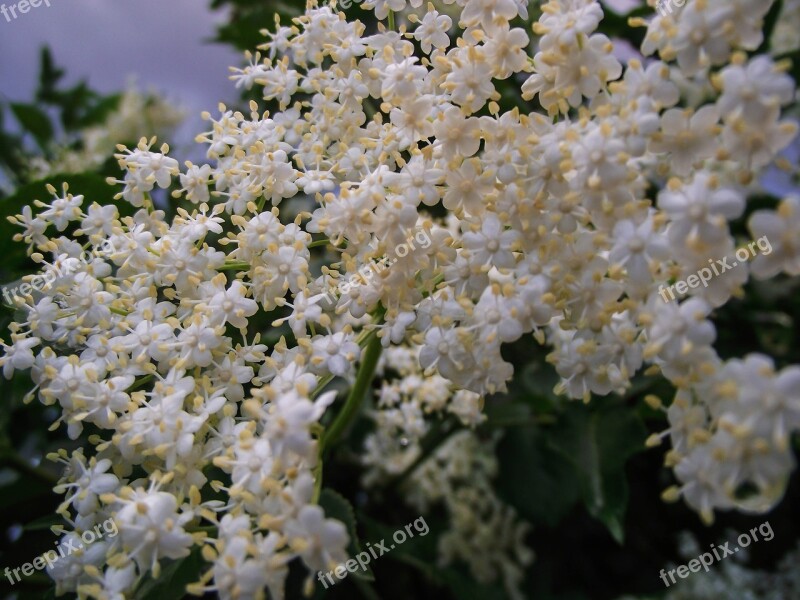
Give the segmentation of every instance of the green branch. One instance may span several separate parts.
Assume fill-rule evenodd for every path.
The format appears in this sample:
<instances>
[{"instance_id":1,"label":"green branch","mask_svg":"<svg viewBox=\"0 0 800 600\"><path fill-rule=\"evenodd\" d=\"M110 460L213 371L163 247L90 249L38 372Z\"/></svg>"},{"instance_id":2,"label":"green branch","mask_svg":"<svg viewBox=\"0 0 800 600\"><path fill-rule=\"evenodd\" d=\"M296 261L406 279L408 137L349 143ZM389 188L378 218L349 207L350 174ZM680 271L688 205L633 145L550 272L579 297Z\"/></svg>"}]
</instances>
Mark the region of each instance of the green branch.
<instances>
[{"instance_id":1,"label":"green branch","mask_svg":"<svg viewBox=\"0 0 800 600\"><path fill-rule=\"evenodd\" d=\"M324 239L316 240L312 242L307 246L309 249L312 248L325 246L330 245L328 244L333 245L331 241L329 239L325 238Z\"/></svg>"},{"instance_id":2,"label":"green branch","mask_svg":"<svg viewBox=\"0 0 800 600\"><path fill-rule=\"evenodd\" d=\"M359 369L356 380L348 396L344 406L322 438L322 452L324 453L330 450L331 445L335 444L354 419L372 381L382 350L381 341L377 334L377 330L372 330L367 337L368 341L364 352L364 356Z\"/></svg>"},{"instance_id":3,"label":"green branch","mask_svg":"<svg viewBox=\"0 0 800 600\"><path fill-rule=\"evenodd\" d=\"M225 264L217 268L218 271L229 270L246 270L250 269L251 265L250 263L242 261L233 261Z\"/></svg>"},{"instance_id":4,"label":"green branch","mask_svg":"<svg viewBox=\"0 0 800 600\"><path fill-rule=\"evenodd\" d=\"M20 456L9 449L0 456L0 465L4 465L19 473L31 476L52 487L58 484L59 478L55 475L40 467L34 466L25 459Z\"/></svg>"}]
</instances>

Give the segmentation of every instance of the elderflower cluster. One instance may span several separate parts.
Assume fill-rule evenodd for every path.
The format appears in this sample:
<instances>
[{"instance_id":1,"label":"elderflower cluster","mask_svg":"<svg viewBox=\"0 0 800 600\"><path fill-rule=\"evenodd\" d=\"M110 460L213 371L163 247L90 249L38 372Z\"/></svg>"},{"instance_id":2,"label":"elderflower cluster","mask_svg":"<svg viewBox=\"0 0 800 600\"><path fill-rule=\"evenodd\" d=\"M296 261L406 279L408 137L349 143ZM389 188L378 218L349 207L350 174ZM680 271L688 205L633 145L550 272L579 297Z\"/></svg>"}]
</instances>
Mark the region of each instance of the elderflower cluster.
<instances>
[{"instance_id":1,"label":"elderflower cluster","mask_svg":"<svg viewBox=\"0 0 800 600\"><path fill-rule=\"evenodd\" d=\"M800 425L799 367L777 371L764 355L724 361L715 353L711 311L740 293L751 272L746 264L715 279L682 303L663 303L657 289L737 247L728 223L741 216L759 175L793 139L798 127L781 115L796 93L785 64L739 52L757 47L770 1L691 2L674 23L657 17L649 23L643 51L661 58L621 65L598 27L604 11L595 0L551 0L528 35L526 2L518 0L454 0L447 15L432 6L395 30L348 21L333 7L310 3L304 15L267 33L268 40L232 77L241 88L255 89L278 110L265 113L253 101L247 114L222 107L198 140L207 146L208 164L182 166L151 139L116 155L124 174L118 199L139 209L130 218L64 190L15 218L20 234L46 269L101 244L116 250L55 281L42 295L22 299L23 320L14 324L1 361L5 376L29 369L39 401L57 408L71 438L87 438L91 450L59 457L70 464L59 487L69 494L61 510L78 532L113 515L121 534L75 559L76 567L53 572L60 590L77 590L82 597L122 597L144 575L200 546L208 567L192 592L214 591L224 598L281 597L290 561L299 557L312 572L332 569L346 558L347 531L317 505L324 469L319 457L347 411L331 409L335 394L323 390L336 377L362 385L383 346L402 377L382 386L376 432L367 444L366 464L398 474L413 460L396 445L416 447L430 413L450 413L467 425L480 423L483 397L505 389L514 372L501 347L527 335L552 349L549 358L562 379L558 389L575 400L627 390L639 370L659 371L679 389L667 411L673 448L667 457L681 485L671 492L710 519L715 509L739 505L763 511L777 501L793 462L787 439ZM482 581L499 576L513 590L529 557L519 544L525 527L488 491L493 458L472 475L489 447L469 433L454 438L418 475L421 507L442 498L452 517L441 547L443 560L464 559ZM767 235L776 250L751 266L756 277L798 272L798 202L789 198L778 210L755 213L749 224L754 236ZM385 256L417 230L431 240L331 302L325 291ZM151 200L157 187L195 205L168 222ZM500 566L485 562L486 545L496 531L507 531ZM406 8L406 0L376 0L361 5L387 18ZM519 81L522 98L512 107L497 88ZM286 203L297 195L314 203L288 217ZM434 489L468 473L475 484ZM283 337L261 335L272 324Z\"/></svg>"}]
</instances>

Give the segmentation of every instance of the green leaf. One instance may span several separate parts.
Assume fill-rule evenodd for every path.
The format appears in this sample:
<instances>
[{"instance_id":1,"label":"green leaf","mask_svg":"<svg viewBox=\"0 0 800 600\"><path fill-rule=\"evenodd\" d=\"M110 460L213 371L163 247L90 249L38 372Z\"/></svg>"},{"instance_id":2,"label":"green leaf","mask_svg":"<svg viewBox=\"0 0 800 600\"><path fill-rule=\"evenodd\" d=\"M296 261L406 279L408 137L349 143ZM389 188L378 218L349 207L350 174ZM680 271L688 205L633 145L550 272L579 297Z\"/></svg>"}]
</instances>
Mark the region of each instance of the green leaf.
<instances>
[{"instance_id":1,"label":"green leaf","mask_svg":"<svg viewBox=\"0 0 800 600\"><path fill-rule=\"evenodd\" d=\"M407 565L415 569L425 576L427 580L437 585L442 585L441 571L437 566L436 562L438 554L438 537L434 532L443 530L448 526L446 521L443 517L428 513L424 518L428 528L428 533L424 535L414 529L415 535L393 549L383 557L379 557ZM390 526L377 521L362 513L359 517L359 522L362 526L366 536L371 540L373 545L381 541L391 544L393 534L402 527Z\"/></svg>"},{"instance_id":2,"label":"green leaf","mask_svg":"<svg viewBox=\"0 0 800 600\"><path fill-rule=\"evenodd\" d=\"M57 88L58 82L65 76L65 71L57 67L53 58L52 53L48 46L44 46L41 51L40 63L39 86L37 93L37 100L44 102L53 102L57 97Z\"/></svg>"},{"instance_id":3,"label":"green leaf","mask_svg":"<svg viewBox=\"0 0 800 600\"><path fill-rule=\"evenodd\" d=\"M553 429L549 439L552 444L577 470L583 501L589 513L605 524L615 539L622 545L624 538L624 517L627 505L628 490L624 467L629 457L638 451L643 450L646 432L637 413L624 405L597 408L573 403L565 412L562 419Z\"/></svg>"},{"instance_id":4,"label":"green leaf","mask_svg":"<svg viewBox=\"0 0 800 600\"><path fill-rule=\"evenodd\" d=\"M357 533L355 513L353 508L349 501L337 492L329 488L324 488L320 495L319 504L324 510L326 517L335 519L340 521L346 526L350 539L347 551L350 558L354 558L362 551ZM369 565L364 572L360 568L353 572L353 575L362 579L369 581L374 581L374 575Z\"/></svg>"},{"instance_id":5,"label":"green leaf","mask_svg":"<svg viewBox=\"0 0 800 600\"><path fill-rule=\"evenodd\" d=\"M118 108L123 95L118 93L101 99L92 106L88 107L83 115L77 119L77 127L85 127L103 124L108 116ZM133 142L138 140L121 140L125 142Z\"/></svg>"},{"instance_id":6,"label":"green leaf","mask_svg":"<svg viewBox=\"0 0 800 600\"><path fill-rule=\"evenodd\" d=\"M531 396L533 406L537 413L544 411L549 411L563 403L563 399L554 392L554 387L559 383L560 379L553 367L543 361L529 363L522 371L520 379L521 386L525 392Z\"/></svg>"},{"instance_id":7,"label":"green leaf","mask_svg":"<svg viewBox=\"0 0 800 600\"><path fill-rule=\"evenodd\" d=\"M554 526L570 511L580 497L577 472L573 464L548 444L548 433L546 429L537 427L514 427L507 430L496 451L499 461L499 471L497 479L497 489L499 496L517 509L521 516L536 523Z\"/></svg>"},{"instance_id":8,"label":"green leaf","mask_svg":"<svg viewBox=\"0 0 800 600\"><path fill-rule=\"evenodd\" d=\"M528 405L516 403L499 399L490 398L485 405L484 412L487 417L487 425L492 426L505 426L513 424L516 422L528 422L531 417L531 409Z\"/></svg>"},{"instance_id":9,"label":"green leaf","mask_svg":"<svg viewBox=\"0 0 800 600\"><path fill-rule=\"evenodd\" d=\"M10 107L15 117L22 127L32 135L41 149L44 150L49 142L53 138L54 132L52 124L47 114L37 106L29 104L11 103Z\"/></svg>"},{"instance_id":10,"label":"green leaf","mask_svg":"<svg viewBox=\"0 0 800 600\"><path fill-rule=\"evenodd\" d=\"M303 12L302 3L289 1L275 0L264 4L261 0L254 2L241 2L237 0L215 0L212 4L212 9L221 8L227 4L233 5L231 9L231 15L227 23L218 27L217 41L229 43L241 50L251 49L267 41L259 31L266 27L274 31L274 18L276 14L280 16L283 24L287 25L292 18L300 16Z\"/></svg>"},{"instance_id":11,"label":"green leaf","mask_svg":"<svg viewBox=\"0 0 800 600\"><path fill-rule=\"evenodd\" d=\"M187 595L186 586L199 580L202 574L204 562L199 549L195 548L188 557L168 562L165 567L162 563L161 575L155 580L150 573L144 578L135 591L133 598L137 600L165 599L178 600Z\"/></svg>"}]
</instances>

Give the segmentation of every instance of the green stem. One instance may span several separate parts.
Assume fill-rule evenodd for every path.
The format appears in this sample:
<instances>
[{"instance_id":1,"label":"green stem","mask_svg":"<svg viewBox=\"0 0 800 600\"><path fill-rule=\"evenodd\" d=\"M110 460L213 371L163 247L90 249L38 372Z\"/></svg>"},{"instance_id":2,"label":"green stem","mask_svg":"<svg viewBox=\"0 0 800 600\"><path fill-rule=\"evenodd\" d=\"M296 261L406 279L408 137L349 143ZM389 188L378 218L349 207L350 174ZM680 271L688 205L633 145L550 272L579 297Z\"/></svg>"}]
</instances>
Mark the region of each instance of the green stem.
<instances>
[{"instance_id":1,"label":"green stem","mask_svg":"<svg viewBox=\"0 0 800 600\"><path fill-rule=\"evenodd\" d=\"M388 26L389 30L395 31L396 30L395 25L395 16L394 11L390 10L388 14Z\"/></svg>"},{"instance_id":2,"label":"green stem","mask_svg":"<svg viewBox=\"0 0 800 600\"><path fill-rule=\"evenodd\" d=\"M136 390L141 388L154 379L154 375L148 374L139 379L134 381L134 383L126 390L126 394Z\"/></svg>"},{"instance_id":3,"label":"green stem","mask_svg":"<svg viewBox=\"0 0 800 600\"><path fill-rule=\"evenodd\" d=\"M322 488L323 474L323 462L322 457L319 457L317 465L314 469L314 489L311 501L312 504L318 504L321 493Z\"/></svg>"},{"instance_id":4,"label":"green stem","mask_svg":"<svg viewBox=\"0 0 800 600\"><path fill-rule=\"evenodd\" d=\"M0 464L4 464L16 471L22 474L30 475L51 486L58 484L59 478L41 467L33 466L26 460L12 451L7 451L0 459Z\"/></svg>"},{"instance_id":5,"label":"green stem","mask_svg":"<svg viewBox=\"0 0 800 600\"><path fill-rule=\"evenodd\" d=\"M344 406L322 438L322 452L327 452L349 426L357 414L362 402L371 383L382 351L381 341L377 334L377 330L372 330L367 337L368 341L355 383L350 392Z\"/></svg>"},{"instance_id":6,"label":"green stem","mask_svg":"<svg viewBox=\"0 0 800 600\"><path fill-rule=\"evenodd\" d=\"M241 261L237 262L227 263L217 268L218 271L229 270L246 270L251 267L250 263Z\"/></svg>"},{"instance_id":7,"label":"green stem","mask_svg":"<svg viewBox=\"0 0 800 600\"><path fill-rule=\"evenodd\" d=\"M430 291L426 290L422 292L424 298L426 298L433 294L437 289L438 285L444 281L445 274L441 273L431 282Z\"/></svg>"},{"instance_id":8,"label":"green stem","mask_svg":"<svg viewBox=\"0 0 800 600\"><path fill-rule=\"evenodd\" d=\"M324 239L318 240L311 242L308 246L309 249L312 248L324 246L331 244L330 240L326 238Z\"/></svg>"},{"instance_id":9,"label":"green stem","mask_svg":"<svg viewBox=\"0 0 800 600\"><path fill-rule=\"evenodd\" d=\"M327 375L320 380L316 387L312 392L309 399L315 399L324 389L335 377L334 375Z\"/></svg>"},{"instance_id":10,"label":"green stem","mask_svg":"<svg viewBox=\"0 0 800 600\"><path fill-rule=\"evenodd\" d=\"M334 375L327 375L320 380L310 396L312 400L318 396L324 389L335 377ZM376 329L364 329L356 339L356 343L362 348L364 348L371 334L377 331ZM381 320L385 311L382 307L373 313L373 325L377 325Z\"/></svg>"}]
</instances>

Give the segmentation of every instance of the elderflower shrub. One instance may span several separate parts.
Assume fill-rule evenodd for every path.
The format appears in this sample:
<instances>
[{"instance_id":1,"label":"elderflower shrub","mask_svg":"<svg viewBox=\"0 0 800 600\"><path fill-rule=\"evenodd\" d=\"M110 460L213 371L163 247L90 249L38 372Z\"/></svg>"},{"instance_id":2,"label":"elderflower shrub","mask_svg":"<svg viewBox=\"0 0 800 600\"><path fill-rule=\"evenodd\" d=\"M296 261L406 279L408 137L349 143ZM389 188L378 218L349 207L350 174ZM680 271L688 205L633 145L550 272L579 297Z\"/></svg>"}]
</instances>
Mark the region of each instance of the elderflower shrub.
<instances>
[{"instance_id":1,"label":"elderflower shrub","mask_svg":"<svg viewBox=\"0 0 800 600\"><path fill-rule=\"evenodd\" d=\"M521 0L451 0L438 4L401 0L368 0L356 8L387 22L372 28L330 6L311 2L303 15L265 32L267 40L231 78L274 109L252 102L247 113L221 106L197 141L207 146L208 164L182 166L153 138L119 149L119 205L135 209L129 217L64 188L13 219L45 273L89 250L93 258L79 272L56 273L52 285L21 298L0 363L6 378L30 370L33 397L56 409L69 437L87 446L53 456L67 467L56 490L66 496L58 511L78 532L114 517L121 534L52 571L58 590L93 598L126 597L172 562L194 556L203 566L188 591L233 598L283 597L292 565L305 564L308 593L316 571L333 569L353 554L354 530L321 489L329 454L353 421L377 371L381 379L357 460L364 468L362 485L373 492L400 487L409 506L422 512L441 511L446 523L436 549L440 567L463 562L478 582L499 582L509 597L521 599L524 574L533 557L526 543L529 525L492 487L500 475L486 397L505 394L516 373L505 351L524 338L548 349L560 396L577 401L630 392L637 373L660 374L676 389L673 399L646 398L669 422L649 443L670 439L666 461L678 482L664 496L682 500L709 522L719 509L768 510L781 499L794 463L789 441L800 424L800 367L779 368L763 353L723 360L716 351L712 312L741 295L748 280L800 273L800 207L795 197L749 214L747 200L759 192L759 176L795 138L798 126L783 113L795 102L795 83L785 62L759 52L770 0L690 1L679 14L631 20L645 28L641 58L622 65L608 36L598 31L605 9L594 0L551 0L539 9ZM662 289L733 253L744 238L733 226L747 211L750 236L770 239L772 251L692 289L686 300L665 301ZM613 436L631 422L601 415L587 426L594 436ZM157 190L169 190L180 206L172 219L152 199ZM622 516L595 501L592 512L618 534ZM334 378L351 389L335 408ZM390 257L392 266L363 275L363 267ZM428 243L408 244L421 231ZM444 439L430 450L430 434Z\"/></svg>"}]
</instances>

